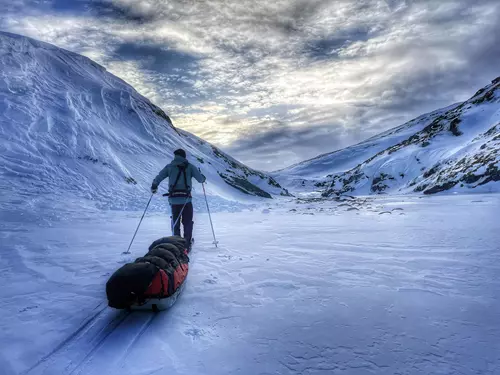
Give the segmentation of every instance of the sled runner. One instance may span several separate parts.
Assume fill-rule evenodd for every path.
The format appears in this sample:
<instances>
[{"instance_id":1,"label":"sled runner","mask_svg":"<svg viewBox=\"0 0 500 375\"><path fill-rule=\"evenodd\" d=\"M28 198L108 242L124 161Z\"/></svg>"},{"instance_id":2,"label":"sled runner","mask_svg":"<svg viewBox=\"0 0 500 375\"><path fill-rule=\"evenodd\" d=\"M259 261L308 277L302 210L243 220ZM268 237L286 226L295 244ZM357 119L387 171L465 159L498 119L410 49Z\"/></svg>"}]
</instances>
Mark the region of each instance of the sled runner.
<instances>
[{"instance_id":1,"label":"sled runner","mask_svg":"<svg viewBox=\"0 0 500 375\"><path fill-rule=\"evenodd\" d=\"M142 304L134 304L129 307L130 310L145 311L150 311L157 312L169 309L175 304L185 285L184 281L180 286L174 293L172 296L164 298L152 298L148 300Z\"/></svg>"}]
</instances>

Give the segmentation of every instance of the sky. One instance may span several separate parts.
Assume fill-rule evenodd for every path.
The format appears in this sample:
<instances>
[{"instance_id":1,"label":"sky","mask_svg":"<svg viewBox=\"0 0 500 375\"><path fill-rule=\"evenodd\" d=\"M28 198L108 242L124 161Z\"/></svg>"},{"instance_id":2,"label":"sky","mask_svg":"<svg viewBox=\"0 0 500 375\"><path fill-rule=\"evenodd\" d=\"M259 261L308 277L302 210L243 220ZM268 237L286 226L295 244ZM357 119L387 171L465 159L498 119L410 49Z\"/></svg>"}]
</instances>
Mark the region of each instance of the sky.
<instances>
[{"instance_id":1,"label":"sky","mask_svg":"<svg viewBox=\"0 0 500 375\"><path fill-rule=\"evenodd\" d=\"M268 171L276 170L306 159L354 144L427 112L467 99L500 74L500 2L496 0L237 0L0 0L0 30L29 36L87 56L129 83L168 113L176 126L191 132L214 144L249 166Z\"/></svg>"}]
</instances>

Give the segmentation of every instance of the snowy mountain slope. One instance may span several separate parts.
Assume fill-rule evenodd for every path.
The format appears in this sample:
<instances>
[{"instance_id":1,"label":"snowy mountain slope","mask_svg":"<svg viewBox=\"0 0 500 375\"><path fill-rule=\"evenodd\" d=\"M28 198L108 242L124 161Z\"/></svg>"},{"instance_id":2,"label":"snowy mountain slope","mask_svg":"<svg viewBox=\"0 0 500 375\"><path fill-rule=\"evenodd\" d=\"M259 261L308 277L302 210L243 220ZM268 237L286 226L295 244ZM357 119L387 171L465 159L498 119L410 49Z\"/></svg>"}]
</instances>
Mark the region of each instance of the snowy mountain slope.
<instances>
[{"instance_id":1,"label":"snowy mountain slope","mask_svg":"<svg viewBox=\"0 0 500 375\"><path fill-rule=\"evenodd\" d=\"M300 182L305 179L308 180L321 180L331 176L335 173L346 171L354 167L372 155L402 141L415 132L420 130L424 127L426 122L432 121L444 112L457 106L458 104L439 110L419 117L405 124L372 137L362 142L337 151L320 155L312 159L301 162L275 172L273 174L281 178L295 179Z\"/></svg>"},{"instance_id":2,"label":"snowy mountain slope","mask_svg":"<svg viewBox=\"0 0 500 375\"><path fill-rule=\"evenodd\" d=\"M28 203L34 197L51 197L72 196L76 199L87 198L102 207L121 208L139 207L143 202L135 204L135 198L147 196L152 179L171 160L173 151L180 147L185 149L191 162L200 167L208 179L207 189L213 201L223 204L224 200L252 200L252 196L270 198L277 194L288 194L270 176L248 168L208 143L189 133L176 129L164 111L139 94L129 85L86 57L31 39L8 33L0 33L0 190L16 192L18 198L11 198L11 203ZM155 199L154 204L165 205L167 200ZM200 188L196 187L195 194L199 194Z\"/></svg>"},{"instance_id":3,"label":"snowy mountain slope","mask_svg":"<svg viewBox=\"0 0 500 375\"><path fill-rule=\"evenodd\" d=\"M425 115L357 145L301 163L278 172L273 175L287 186L301 185L310 190L326 189L322 195L349 193L365 195L369 194L423 192L430 194L455 188L464 191L473 188L477 191L497 191L500 187L500 173L498 169L500 158L500 76L486 87L480 90L469 100Z\"/></svg>"}]
</instances>

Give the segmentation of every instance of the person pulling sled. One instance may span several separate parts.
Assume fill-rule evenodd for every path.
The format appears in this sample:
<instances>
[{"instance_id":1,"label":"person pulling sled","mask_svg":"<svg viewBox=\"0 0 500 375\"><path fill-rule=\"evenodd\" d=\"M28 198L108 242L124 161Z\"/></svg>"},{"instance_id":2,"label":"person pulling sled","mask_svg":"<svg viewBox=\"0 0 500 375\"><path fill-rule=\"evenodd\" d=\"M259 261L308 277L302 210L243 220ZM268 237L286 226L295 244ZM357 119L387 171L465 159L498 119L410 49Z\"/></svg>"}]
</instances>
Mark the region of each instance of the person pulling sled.
<instances>
[{"instance_id":1,"label":"person pulling sled","mask_svg":"<svg viewBox=\"0 0 500 375\"><path fill-rule=\"evenodd\" d=\"M169 203L172 209L172 227L173 235L180 236L181 231L180 226L182 221L184 232L184 238L189 248L191 247L193 227L193 209L191 192L192 186L192 180L193 176L199 183L204 183L206 178L194 165L190 164L186 157L186 153L183 149L174 150L174 158L171 163L164 167L154 179L151 188L151 192L156 195L159 185L164 179L169 178L169 189L168 191Z\"/></svg>"}]
</instances>

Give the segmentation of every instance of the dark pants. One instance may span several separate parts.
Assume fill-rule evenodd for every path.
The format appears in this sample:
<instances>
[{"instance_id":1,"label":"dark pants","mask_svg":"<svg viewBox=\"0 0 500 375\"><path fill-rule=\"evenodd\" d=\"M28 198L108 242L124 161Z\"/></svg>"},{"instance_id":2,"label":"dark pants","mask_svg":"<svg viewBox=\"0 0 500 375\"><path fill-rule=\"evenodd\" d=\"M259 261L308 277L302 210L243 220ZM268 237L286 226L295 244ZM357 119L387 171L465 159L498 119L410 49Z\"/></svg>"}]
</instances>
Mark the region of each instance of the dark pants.
<instances>
[{"instance_id":1,"label":"dark pants","mask_svg":"<svg viewBox=\"0 0 500 375\"><path fill-rule=\"evenodd\" d=\"M172 205L172 225L176 223L174 230L174 235L180 236L181 231L180 229L180 225L182 221L184 232L184 236L183 236L187 243L187 246L190 247L191 243L193 228L193 206L191 201L184 206L184 204ZM182 210L182 215L180 219L178 219L181 214Z\"/></svg>"}]
</instances>

